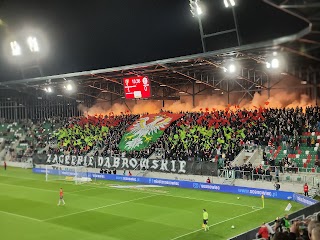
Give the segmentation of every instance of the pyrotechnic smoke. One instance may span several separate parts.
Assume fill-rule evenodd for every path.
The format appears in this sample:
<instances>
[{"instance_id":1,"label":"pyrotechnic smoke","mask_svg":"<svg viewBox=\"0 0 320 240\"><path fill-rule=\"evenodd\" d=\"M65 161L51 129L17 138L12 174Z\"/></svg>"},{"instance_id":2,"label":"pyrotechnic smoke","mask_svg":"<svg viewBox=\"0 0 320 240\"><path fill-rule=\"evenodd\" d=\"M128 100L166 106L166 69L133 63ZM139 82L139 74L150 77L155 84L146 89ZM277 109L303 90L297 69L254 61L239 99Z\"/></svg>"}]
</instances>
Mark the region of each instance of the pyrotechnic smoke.
<instances>
[{"instance_id":1,"label":"pyrotechnic smoke","mask_svg":"<svg viewBox=\"0 0 320 240\"><path fill-rule=\"evenodd\" d=\"M222 95L217 93L213 95L206 95L196 96L195 107L193 107L191 96L182 96L179 101L165 101L165 107L162 106L162 101L147 100L127 101L124 103L116 103L111 106L110 103L102 102L98 102L93 106L89 108L79 104L79 109L86 115L91 115L100 114L107 115L112 111L115 115L129 111L134 114L153 113L158 113L160 109L174 112L187 111L200 111L202 108L204 112L207 107L210 111L213 109L220 110L224 109L228 106L226 94ZM255 92L252 100L243 99L239 104L238 102L242 95L238 93L236 94L230 93L230 106L240 105L240 108L253 109L260 106L265 107L279 108L290 107L304 107L314 105L314 102L304 93L305 89L300 88L294 89L289 89L288 86L301 86L300 80L291 77L287 77L275 84L270 92L270 96L269 99L267 89L260 92L262 93Z\"/></svg>"}]
</instances>

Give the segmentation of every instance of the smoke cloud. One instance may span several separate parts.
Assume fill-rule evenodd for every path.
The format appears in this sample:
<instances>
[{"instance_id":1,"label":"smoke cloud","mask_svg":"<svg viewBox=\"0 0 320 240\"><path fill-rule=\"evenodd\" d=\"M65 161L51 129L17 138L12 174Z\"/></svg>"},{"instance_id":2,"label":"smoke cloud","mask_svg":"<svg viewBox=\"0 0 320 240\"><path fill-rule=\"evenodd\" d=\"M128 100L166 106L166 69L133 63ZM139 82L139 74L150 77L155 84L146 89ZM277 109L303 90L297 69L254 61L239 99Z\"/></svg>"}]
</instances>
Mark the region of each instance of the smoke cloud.
<instances>
[{"instance_id":1,"label":"smoke cloud","mask_svg":"<svg viewBox=\"0 0 320 240\"><path fill-rule=\"evenodd\" d=\"M227 96L218 92L212 95L197 95L195 98L195 108L192 103L192 96L181 96L180 101L165 101L165 107L162 106L162 101L147 100L127 101L123 103L116 103L112 105L109 103L99 101L92 107L88 108L81 104L77 107L86 115L91 115L100 114L107 115L113 112L114 115L125 113L129 110L130 112L135 114L152 113L158 113L160 109L174 112L187 111L200 111L201 108L204 112L207 107L210 111L214 109L219 110L224 110L228 105ZM271 82L271 86L273 86L270 92L270 97L268 97L268 93L266 89L258 93L259 92L254 93L252 100L243 99L239 104L239 98L240 100L243 94L235 93L230 93L229 100L231 106L239 105L240 108L253 109L260 106L269 108L281 108L304 107L314 105L314 103L305 92L307 88L299 88L301 86L300 80L292 77L286 76L283 80L275 84ZM287 86L297 86L298 88L292 89Z\"/></svg>"}]
</instances>

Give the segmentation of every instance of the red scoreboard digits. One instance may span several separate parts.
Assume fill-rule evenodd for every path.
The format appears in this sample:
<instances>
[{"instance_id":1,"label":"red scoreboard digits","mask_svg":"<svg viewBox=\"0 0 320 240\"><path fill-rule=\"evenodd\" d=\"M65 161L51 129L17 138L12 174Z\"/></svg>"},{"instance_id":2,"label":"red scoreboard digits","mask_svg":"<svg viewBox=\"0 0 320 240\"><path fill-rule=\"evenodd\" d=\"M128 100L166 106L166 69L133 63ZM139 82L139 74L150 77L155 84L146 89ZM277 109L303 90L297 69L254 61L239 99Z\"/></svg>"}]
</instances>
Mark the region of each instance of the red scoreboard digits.
<instances>
[{"instance_id":1,"label":"red scoreboard digits","mask_svg":"<svg viewBox=\"0 0 320 240\"><path fill-rule=\"evenodd\" d=\"M145 98L150 98L151 96L151 89L150 82L147 76L138 76L136 77L124 78L123 80L125 96L126 99Z\"/></svg>"}]
</instances>

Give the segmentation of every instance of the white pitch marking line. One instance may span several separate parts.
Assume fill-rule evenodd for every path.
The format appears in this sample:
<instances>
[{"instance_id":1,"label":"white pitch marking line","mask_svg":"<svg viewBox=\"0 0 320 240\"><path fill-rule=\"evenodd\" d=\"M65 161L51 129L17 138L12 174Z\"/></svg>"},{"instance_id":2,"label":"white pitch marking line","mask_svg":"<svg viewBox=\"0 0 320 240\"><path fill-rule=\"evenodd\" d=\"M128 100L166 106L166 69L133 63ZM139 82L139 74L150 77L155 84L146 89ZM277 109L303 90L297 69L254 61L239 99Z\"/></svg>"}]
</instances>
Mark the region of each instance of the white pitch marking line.
<instances>
[{"instance_id":1,"label":"white pitch marking line","mask_svg":"<svg viewBox=\"0 0 320 240\"><path fill-rule=\"evenodd\" d=\"M253 206L228 202L217 201L204 199L188 197L186 196L182 196L167 194L157 193L151 192L153 193L147 192L140 191L142 192L140 193L145 193L152 194L152 196L166 196L171 197L188 199L195 200L203 201L208 202L225 204L230 205L240 206L260 209L260 207ZM136 190L123 189L117 188L100 186L98 187L92 187L85 189L80 190L71 192L66 192L66 194L71 194L82 191L86 191L94 189L108 189L124 191L133 192L139 192ZM41 188L37 188L26 186L17 185L13 184L1 183L0 184L11 186L15 186L20 187L27 188L44 191L52 192L56 192L57 191L46 189Z\"/></svg>"},{"instance_id":2,"label":"white pitch marking line","mask_svg":"<svg viewBox=\"0 0 320 240\"><path fill-rule=\"evenodd\" d=\"M38 188L28 186L20 185L13 184L3 183L0 182L0 185L12 186L24 188L32 189L40 191L54 192L58 192L57 191L48 189ZM79 192L93 190L98 188L88 188L86 189L79 190L68 192L66 193L68 194L73 194Z\"/></svg>"},{"instance_id":3,"label":"white pitch marking line","mask_svg":"<svg viewBox=\"0 0 320 240\"><path fill-rule=\"evenodd\" d=\"M42 220L26 216L22 215L9 212L5 211L1 211L0 209L0 213L2 213L13 216L23 218L30 220L41 222Z\"/></svg>"},{"instance_id":4,"label":"white pitch marking line","mask_svg":"<svg viewBox=\"0 0 320 240\"><path fill-rule=\"evenodd\" d=\"M148 192L144 192L140 191L143 193L146 193L154 195L167 196L172 197L189 199L196 200L204 201L209 202L226 204L231 205L247 207L261 209L261 207L252 206L243 204L239 204L235 203L218 201L204 199L194 198L183 196L182 196L167 194L156 193L152 192L153 193ZM126 189L116 188L105 186L96 186L94 187L90 187L90 191L92 189L111 189L116 190L133 192L137 192L137 190L132 190ZM36 188L24 186L22 186L20 187L25 187L27 188L40 190L47 191L56 192L53 190L49 190L40 188ZM8 185L19 186L19 185L12 184L0 183L1 184ZM19 179L20 177L14 177L12 178L17 178ZM22 179L27 179L29 178L20 178ZM70 184L66 182L65 182L64 184ZM89 187L88 189L85 190L89 190Z\"/></svg>"},{"instance_id":5,"label":"white pitch marking line","mask_svg":"<svg viewBox=\"0 0 320 240\"><path fill-rule=\"evenodd\" d=\"M1 185L12 186L23 188L26 188L31 189L44 191L51 192L58 192L53 190L48 189L38 188L21 185L11 184L6 183L2 183L0 182Z\"/></svg>"},{"instance_id":6,"label":"white pitch marking line","mask_svg":"<svg viewBox=\"0 0 320 240\"><path fill-rule=\"evenodd\" d=\"M218 203L230 205L240 206L253 208L261 209L261 207L259 207L248 205L235 203L219 201L209 200L208 199L194 198L185 196L181 196L169 194L165 194L152 192L144 192L147 193L160 196L165 196L179 198L194 200L204 201L207 202ZM104 188L116 190L125 191L134 192L138 192L135 190L124 189L120 188L106 187L101 186L96 188Z\"/></svg>"},{"instance_id":7,"label":"white pitch marking line","mask_svg":"<svg viewBox=\"0 0 320 240\"><path fill-rule=\"evenodd\" d=\"M209 200L205 199L198 198L194 198L183 196L179 196L167 194L158 194L161 195L166 196L179 198L183 198L187 199L203 201L207 202L218 203L230 205L233 205L246 207L250 207L251 208L256 206L254 206L242 204L233 203L220 201ZM257 207L255 208L259 208L259 209L261 208Z\"/></svg>"},{"instance_id":8,"label":"white pitch marking line","mask_svg":"<svg viewBox=\"0 0 320 240\"><path fill-rule=\"evenodd\" d=\"M85 210L72 213L60 216L50 218L42 220L40 221L47 221L62 218L69 216L70 216L83 213L92 211L100 209L109 207L126 203L131 202L132 202L144 199L152 197L154 197L154 195L148 196L147 196L139 198L129 200L115 203L113 204L106 205L98 207Z\"/></svg>"},{"instance_id":9,"label":"white pitch marking line","mask_svg":"<svg viewBox=\"0 0 320 240\"><path fill-rule=\"evenodd\" d=\"M222 223L238 218L252 213L258 211L262 209L256 209L256 210L245 213L231 218L215 223L211 225L208 226L210 227L221 224ZM175 240L191 234L198 232L204 229L197 229L199 230L195 230L191 232L181 235L171 239L169 240Z\"/></svg>"}]
</instances>

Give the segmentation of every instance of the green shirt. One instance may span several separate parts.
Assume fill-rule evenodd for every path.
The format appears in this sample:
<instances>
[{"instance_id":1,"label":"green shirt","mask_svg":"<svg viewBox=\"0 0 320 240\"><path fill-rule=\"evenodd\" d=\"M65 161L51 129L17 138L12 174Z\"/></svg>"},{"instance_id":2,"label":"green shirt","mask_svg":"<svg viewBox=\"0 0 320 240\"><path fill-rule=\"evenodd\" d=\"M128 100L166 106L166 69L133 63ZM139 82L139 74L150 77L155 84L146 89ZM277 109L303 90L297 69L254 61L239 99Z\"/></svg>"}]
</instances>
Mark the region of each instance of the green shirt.
<instances>
[{"instance_id":1,"label":"green shirt","mask_svg":"<svg viewBox=\"0 0 320 240\"><path fill-rule=\"evenodd\" d=\"M208 220L208 213L207 212L203 212L203 218L204 220Z\"/></svg>"}]
</instances>

